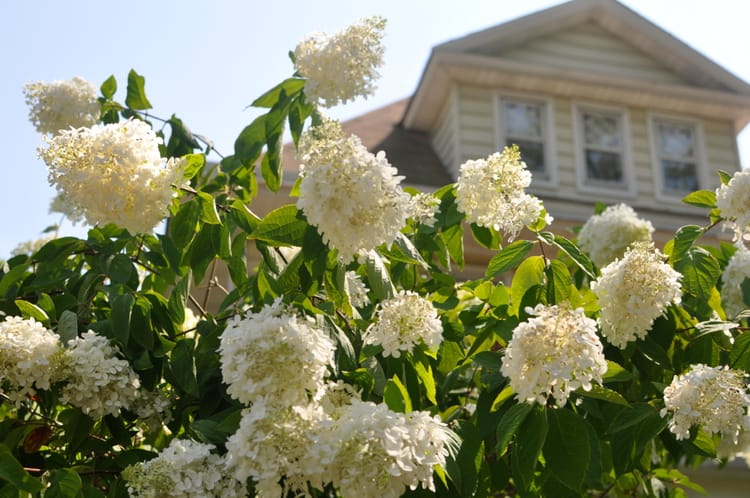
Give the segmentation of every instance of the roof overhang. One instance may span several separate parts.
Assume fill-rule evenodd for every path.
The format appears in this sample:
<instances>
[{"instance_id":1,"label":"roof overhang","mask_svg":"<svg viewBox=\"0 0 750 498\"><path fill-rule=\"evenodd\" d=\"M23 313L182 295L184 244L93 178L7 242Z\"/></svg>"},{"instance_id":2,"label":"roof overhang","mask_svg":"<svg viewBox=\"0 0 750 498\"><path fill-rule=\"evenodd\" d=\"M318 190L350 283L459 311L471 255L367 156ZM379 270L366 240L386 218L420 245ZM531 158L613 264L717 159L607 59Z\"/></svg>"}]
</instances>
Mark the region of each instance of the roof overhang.
<instances>
[{"instance_id":1,"label":"roof overhang","mask_svg":"<svg viewBox=\"0 0 750 498\"><path fill-rule=\"evenodd\" d=\"M403 124L407 128L429 131L437 124L438 115L452 88L457 85L492 88L498 90L540 93L552 96L572 98L582 98L632 107L638 107L705 118L731 120L738 133L750 120L750 95L740 94L691 86L638 81L598 74L533 65L490 56L434 50L429 60L417 90L403 118Z\"/></svg>"}]
</instances>

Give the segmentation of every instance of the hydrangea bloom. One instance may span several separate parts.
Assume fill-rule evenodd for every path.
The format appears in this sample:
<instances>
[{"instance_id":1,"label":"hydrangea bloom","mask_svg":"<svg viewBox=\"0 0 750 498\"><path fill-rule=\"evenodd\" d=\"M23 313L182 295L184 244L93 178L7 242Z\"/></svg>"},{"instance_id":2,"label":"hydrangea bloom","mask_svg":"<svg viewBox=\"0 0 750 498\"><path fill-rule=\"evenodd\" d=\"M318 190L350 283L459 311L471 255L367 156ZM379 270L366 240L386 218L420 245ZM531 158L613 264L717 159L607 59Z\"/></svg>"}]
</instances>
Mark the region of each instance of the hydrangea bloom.
<instances>
[{"instance_id":1,"label":"hydrangea bloom","mask_svg":"<svg viewBox=\"0 0 750 498\"><path fill-rule=\"evenodd\" d=\"M66 381L61 393L61 401L79 408L85 413L96 419L108 414L118 416L122 409L130 409L139 396L140 381L128 362L117 357L118 352L108 339L89 330L80 337L70 340L64 357L63 376Z\"/></svg>"},{"instance_id":2,"label":"hydrangea bloom","mask_svg":"<svg viewBox=\"0 0 750 498\"><path fill-rule=\"evenodd\" d=\"M716 205L721 212L721 216L727 220L727 225L734 230L736 241L746 237L750 232L750 211L747 206L747 200L750 196L750 171L743 170L735 173L728 183L722 185L716 189Z\"/></svg>"},{"instance_id":3,"label":"hydrangea bloom","mask_svg":"<svg viewBox=\"0 0 750 498\"><path fill-rule=\"evenodd\" d=\"M362 281L359 275L353 271L345 272L344 282L345 290L349 298L351 305L357 307L362 307L367 306L370 302L368 294L369 290L365 284Z\"/></svg>"},{"instance_id":4,"label":"hydrangea bloom","mask_svg":"<svg viewBox=\"0 0 750 498\"><path fill-rule=\"evenodd\" d=\"M376 320L368 329L365 335L365 343L383 346L383 355L398 358L403 351L410 352L418 345L422 343L432 350L436 350L442 341L442 323L438 316L437 311L430 301L411 291L400 291L397 295L390 299L383 301L378 307Z\"/></svg>"},{"instance_id":5,"label":"hydrangea bloom","mask_svg":"<svg viewBox=\"0 0 750 498\"><path fill-rule=\"evenodd\" d=\"M244 483L251 476L256 484L256 492L259 497L274 497L287 496L288 491L297 491L305 495L307 481L322 488L322 475L325 461L332 458L311 457L312 446L316 446L317 455L333 453L336 445L318 440L317 435L322 427L323 415L315 405L281 406L275 403L269 403L266 397L256 399L251 408L243 410L239 428L227 441L227 464L234 478ZM279 482L283 476L283 487Z\"/></svg>"},{"instance_id":6,"label":"hydrangea bloom","mask_svg":"<svg viewBox=\"0 0 750 498\"><path fill-rule=\"evenodd\" d=\"M309 223L316 227L329 247L337 249L339 258L344 264L352 261L355 257L384 243L390 244L404 225L410 211L410 196L402 190L400 183L403 177L396 176L397 170L389 165L383 152L374 155L368 152L356 136L345 137L339 123L329 121L308 131L300 142L301 174L300 192L297 205L304 213Z\"/></svg>"},{"instance_id":7,"label":"hydrangea bloom","mask_svg":"<svg viewBox=\"0 0 750 498\"><path fill-rule=\"evenodd\" d=\"M40 155L49 167L48 180L63 196L64 201L73 205L63 212L81 213L91 225L114 223L136 233L149 233L168 213L168 207L175 193L172 187L181 183L184 160L171 158L165 164L160 155L158 146L162 141L146 122L131 120L117 123L77 129L64 130L55 136L46 140L49 147L40 149Z\"/></svg>"},{"instance_id":8,"label":"hydrangea bloom","mask_svg":"<svg viewBox=\"0 0 750 498\"><path fill-rule=\"evenodd\" d=\"M189 498L223 497L227 496L238 497L246 495L245 485L224 473L226 463L224 458L212 453L214 446L200 443L190 440L174 439L156 458L127 467L122 474L127 483L129 495L134 498L157 498L167 496L177 496Z\"/></svg>"},{"instance_id":9,"label":"hydrangea bloom","mask_svg":"<svg viewBox=\"0 0 750 498\"><path fill-rule=\"evenodd\" d=\"M550 396L554 397L557 407L565 406L571 392L579 388L590 391L593 382L600 383L607 367L602 345L597 334L596 321L585 316L583 309L574 309L567 305L539 305L526 311L534 316L516 327L505 351L501 367L502 374L508 378L518 400L522 402L545 404Z\"/></svg>"},{"instance_id":10,"label":"hydrangea bloom","mask_svg":"<svg viewBox=\"0 0 750 498\"><path fill-rule=\"evenodd\" d=\"M468 161L461 165L456 188L456 201L459 211L465 214L468 221L484 227L489 227L502 232L511 240L526 226L536 221L543 211L543 206L541 200L524 192L531 182L531 173L526 169L526 165L521 159L519 148L507 147L500 153L494 153L486 159Z\"/></svg>"},{"instance_id":11,"label":"hydrangea bloom","mask_svg":"<svg viewBox=\"0 0 750 498\"><path fill-rule=\"evenodd\" d=\"M37 389L49 389L51 383L55 382L55 378L62 352L62 346L57 335L32 318L26 319L15 316L8 316L0 324L0 391L16 401L21 401L27 396L35 395Z\"/></svg>"},{"instance_id":12,"label":"hydrangea bloom","mask_svg":"<svg viewBox=\"0 0 750 498\"><path fill-rule=\"evenodd\" d=\"M623 257L602 268L600 277L590 285L597 296L601 310L598 321L604 337L612 344L622 349L626 347L627 343L646 336L656 318L660 316L669 304L679 304L681 300L681 275L664 262L664 255L650 243L636 242L628 250Z\"/></svg>"},{"instance_id":13,"label":"hydrangea bloom","mask_svg":"<svg viewBox=\"0 0 750 498\"><path fill-rule=\"evenodd\" d=\"M252 313L244 318L234 317L228 324L221 337L219 349L222 375L230 396L246 404L254 403L258 398L268 395L284 406L307 402L310 395L315 395L321 388L329 366L333 365L334 344L325 332L314 325L311 319L306 319L291 312L278 300L272 305L266 305L257 313Z\"/></svg>"},{"instance_id":14,"label":"hydrangea bloom","mask_svg":"<svg viewBox=\"0 0 750 498\"><path fill-rule=\"evenodd\" d=\"M362 18L358 23L332 35L317 33L308 36L298 44L294 52L295 67L299 74L306 78L305 93L311 102L320 102L326 107L330 107L353 100L357 96L370 96L375 90L374 82L379 76L377 70L383 63L383 48L382 39L386 21L379 17Z\"/></svg>"},{"instance_id":15,"label":"hydrangea bloom","mask_svg":"<svg viewBox=\"0 0 750 498\"><path fill-rule=\"evenodd\" d=\"M436 216L439 211L440 201L435 195L427 193L420 193L411 197L411 207L412 211L410 217L412 218L418 223L431 227L437 222Z\"/></svg>"},{"instance_id":16,"label":"hydrangea bloom","mask_svg":"<svg viewBox=\"0 0 750 498\"><path fill-rule=\"evenodd\" d=\"M655 229L650 221L639 218L631 207L623 203L608 207L600 214L591 216L582 227L578 235L578 242L581 249L587 252L597 266L602 267L616 259L622 257L626 250L633 242L640 241L649 242Z\"/></svg>"},{"instance_id":17,"label":"hydrangea bloom","mask_svg":"<svg viewBox=\"0 0 750 498\"><path fill-rule=\"evenodd\" d=\"M670 413L669 429L679 439L690 438L690 428L697 425L710 434L720 434L722 438L737 444L741 433L750 432L750 399L743 378L745 374L725 367L712 367L701 364L691 366L689 371L680 375L675 375L671 384L664 389L665 408L661 412L662 417Z\"/></svg>"},{"instance_id":18,"label":"hydrangea bloom","mask_svg":"<svg viewBox=\"0 0 750 498\"><path fill-rule=\"evenodd\" d=\"M383 404L377 404L354 399L351 404L344 408L329 430L320 439L335 442L338 450L327 468L324 481L333 483L343 496L356 496L362 498L398 498L408 488L413 490L420 486L435 492L433 470L436 465L444 466L447 457L457 442L457 438L438 417L432 417L428 412L395 413Z\"/></svg>"},{"instance_id":19,"label":"hydrangea bloom","mask_svg":"<svg viewBox=\"0 0 750 498\"><path fill-rule=\"evenodd\" d=\"M722 277L721 299L728 316L734 317L748 306L744 304L741 286L745 278L750 278L750 251L741 243L737 246L737 251L733 254L724 270Z\"/></svg>"},{"instance_id":20,"label":"hydrangea bloom","mask_svg":"<svg viewBox=\"0 0 750 498\"><path fill-rule=\"evenodd\" d=\"M55 134L62 129L85 127L92 126L98 122L100 114L100 106L97 99L97 88L90 82L78 76L70 80L54 81L50 83L42 82L31 82L24 85L24 90L26 102L29 107L29 119L38 131L43 134Z\"/></svg>"}]
</instances>

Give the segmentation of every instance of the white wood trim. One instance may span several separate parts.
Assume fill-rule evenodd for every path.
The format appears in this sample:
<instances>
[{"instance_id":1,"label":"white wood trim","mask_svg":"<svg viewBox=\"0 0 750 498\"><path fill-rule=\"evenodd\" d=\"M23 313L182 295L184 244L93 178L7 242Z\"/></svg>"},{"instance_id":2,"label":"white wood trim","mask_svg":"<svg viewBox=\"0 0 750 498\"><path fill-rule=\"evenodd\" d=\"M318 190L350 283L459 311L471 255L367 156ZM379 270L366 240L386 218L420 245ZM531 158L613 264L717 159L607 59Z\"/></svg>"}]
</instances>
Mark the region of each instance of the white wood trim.
<instances>
[{"instance_id":1,"label":"white wood trim","mask_svg":"<svg viewBox=\"0 0 750 498\"><path fill-rule=\"evenodd\" d=\"M700 120L669 114L651 112L647 114L647 127L649 138L650 154L652 170L652 176L654 180L654 196L659 201L682 205L681 199L688 193L681 193L674 195L664 194L660 155L658 151L658 133L656 127L656 121L671 122L688 125L693 128L696 166L696 177L698 184L698 189L706 188L709 183L705 136L703 130L702 122Z\"/></svg>"},{"instance_id":2,"label":"white wood trim","mask_svg":"<svg viewBox=\"0 0 750 498\"><path fill-rule=\"evenodd\" d=\"M636 198L637 194L632 149L632 143L629 123L630 119L627 108L579 101L572 101L572 106L574 157L577 189L584 193L600 195L605 202L612 197L630 199ZM585 146L584 131L582 125L582 114L587 110L602 112L618 115L620 125L623 178L623 184L614 185L610 187L602 185L592 185L587 183L585 156L584 150Z\"/></svg>"},{"instance_id":3,"label":"white wood trim","mask_svg":"<svg viewBox=\"0 0 750 498\"><path fill-rule=\"evenodd\" d=\"M504 120L502 109L503 101L513 101L540 105L542 110L543 130L543 141L547 178L532 178L531 187L557 188L559 184L555 125L554 102L552 98L531 94L516 92L495 92L492 99L495 128L495 149L499 151L505 146L506 140Z\"/></svg>"}]
</instances>

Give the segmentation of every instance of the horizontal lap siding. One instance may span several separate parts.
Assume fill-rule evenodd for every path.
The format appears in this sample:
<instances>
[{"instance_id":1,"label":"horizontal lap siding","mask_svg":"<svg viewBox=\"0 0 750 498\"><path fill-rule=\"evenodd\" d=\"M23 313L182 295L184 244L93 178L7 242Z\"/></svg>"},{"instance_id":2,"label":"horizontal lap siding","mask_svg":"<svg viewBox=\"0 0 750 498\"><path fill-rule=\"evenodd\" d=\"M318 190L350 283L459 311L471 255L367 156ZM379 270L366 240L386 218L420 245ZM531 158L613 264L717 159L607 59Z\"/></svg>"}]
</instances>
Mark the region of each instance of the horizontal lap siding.
<instances>
[{"instance_id":1,"label":"horizontal lap siding","mask_svg":"<svg viewBox=\"0 0 750 498\"><path fill-rule=\"evenodd\" d=\"M431 138L431 142L436 153L442 162L455 177L455 173L454 169L456 161L456 147L458 138L455 132L457 125L455 122L454 113L452 108L453 102L449 98L440 115L439 124Z\"/></svg>"},{"instance_id":2,"label":"horizontal lap siding","mask_svg":"<svg viewBox=\"0 0 750 498\"><path fill-rule=\"evenodd\" d=\"M612 35L596 24L590 22L534 40L523 46L509 49L493 54L484 49L485 55L496 55L506 59L532 64L597 73L637 80L667 83L684 83L681 78L662 66L646 54L631 46L627 42Z\"/></svg>"}]
</instances>

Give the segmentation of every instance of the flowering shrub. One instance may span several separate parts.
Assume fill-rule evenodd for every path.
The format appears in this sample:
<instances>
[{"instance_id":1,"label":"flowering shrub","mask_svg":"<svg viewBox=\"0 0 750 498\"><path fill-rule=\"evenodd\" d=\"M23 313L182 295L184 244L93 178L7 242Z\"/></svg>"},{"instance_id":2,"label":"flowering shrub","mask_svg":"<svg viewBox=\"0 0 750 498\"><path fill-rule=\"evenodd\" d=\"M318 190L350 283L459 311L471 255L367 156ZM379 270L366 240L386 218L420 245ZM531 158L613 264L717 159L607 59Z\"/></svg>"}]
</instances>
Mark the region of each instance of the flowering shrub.
<instances>
[{"instance_id":1,"label":"flowering shrub","mask_svg":"<svg viewBox=\"0 0 750 498\"><path fill-rule=\"evenodd\" d=\"M86 238L62 237L20 247L0 268L0 496L116 498L170 496L239 497L555 496L685 496L684 488L700 489L680 469L744 453L750 443L747 379L750 370L749 295L746 248L745 173L721 174L722 188L689 194L683 201L708 210L705 226L684 225L663 247L650 242L651 227L625 206L614 206L587 221L577 241L556 228L540 200L525 192L531 177L516 147L464 163L457 182L428 193L402 188L397 166L323 116L317 105L333 105L371 91L381 57L382 20L372 18L336 35L307 38L295 50L296 74L252 102L266 111L239 132L234 149L209 166L206 157L216 151L175 118L155 118L145 92L145 79L134 71L128 73L125 102L116 100L117 82L111 76L99 88L97 120L71 126L72 98L41 98L52 90L28 90L32 119L47 135L41 153L59 195L54 208L91 225ZM287 126L303 167L288 199L282 193L281 145ZM485 276L468 281L456 277L465 262L463 241L470 236L488 252ZM254 212L260 177L281 206L260 217ZM703 244L720 222L729 222L737 231L736 243Z\"/></svg>"}]
</instances>

